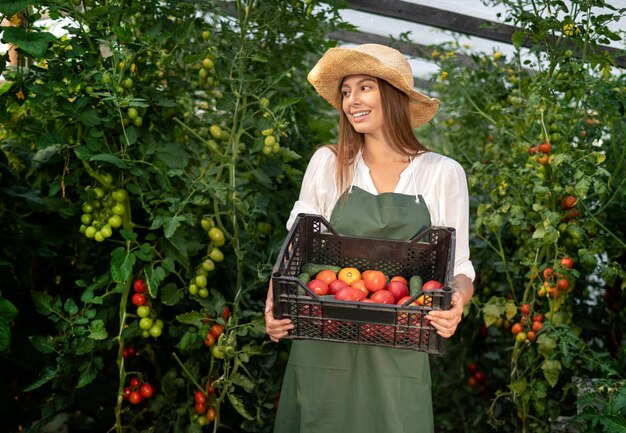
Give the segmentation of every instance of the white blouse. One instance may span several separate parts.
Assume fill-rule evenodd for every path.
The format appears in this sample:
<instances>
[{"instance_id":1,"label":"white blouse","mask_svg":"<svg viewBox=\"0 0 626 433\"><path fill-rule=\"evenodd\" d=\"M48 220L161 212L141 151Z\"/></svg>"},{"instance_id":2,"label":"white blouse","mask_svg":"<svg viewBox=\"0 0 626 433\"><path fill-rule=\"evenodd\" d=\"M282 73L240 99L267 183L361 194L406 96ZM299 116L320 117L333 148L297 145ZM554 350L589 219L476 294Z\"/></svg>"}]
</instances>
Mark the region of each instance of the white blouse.
<instances>
[{"instance_id":1,"label":"white blouse","mask_svg":"<svg viewBox=\"0 0 626 433\"><path fill-rule=\"evenodd\" d=\"M475 273L469 254L469 202L467 182L464 170L458 162L441 154L426 152L415 157L401 175L393 192L410 195L421 194L430 213L432 226L452 227L456 229L455 264L454 275L464 274L474 281ZM290 229L299 213L306 213L320 215L330 221L331 214L339 196L335 183L336 156L328 147L322 147L315 152L308 165L303 180L299 198L295 203L287 223L287 229ZM352 181L354 185L374 195L378 194L370 175L370 170L359 155L356 159L356 167L354 177Z\"/></svg>"}]
</instances>

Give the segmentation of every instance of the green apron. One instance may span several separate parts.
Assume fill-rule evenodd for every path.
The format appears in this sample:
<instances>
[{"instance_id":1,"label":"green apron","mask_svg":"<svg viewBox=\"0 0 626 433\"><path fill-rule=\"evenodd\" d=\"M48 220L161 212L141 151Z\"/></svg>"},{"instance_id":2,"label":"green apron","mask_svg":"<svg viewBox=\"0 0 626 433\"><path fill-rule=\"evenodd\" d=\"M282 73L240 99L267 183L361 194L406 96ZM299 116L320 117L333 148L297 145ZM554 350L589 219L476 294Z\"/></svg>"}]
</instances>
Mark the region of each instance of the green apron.
<instances>
[{"instance_id":1,"label":"green apron","mask_svg":"<svg viewBox=\"0 0 626 433\"><path fill-rule=\"evenodd\" d=\"M345 343L305 340L294 340L292 346L284 378L273 433L434 433L432 406L429 359L426 353L400 349ZM330 222L339 234L392 239L409 239L430 226L430 215L422 198L396 193L371 194L357 187L351 187L350 192L340 198L333 211Z\"/></svg>"}]
</instances>

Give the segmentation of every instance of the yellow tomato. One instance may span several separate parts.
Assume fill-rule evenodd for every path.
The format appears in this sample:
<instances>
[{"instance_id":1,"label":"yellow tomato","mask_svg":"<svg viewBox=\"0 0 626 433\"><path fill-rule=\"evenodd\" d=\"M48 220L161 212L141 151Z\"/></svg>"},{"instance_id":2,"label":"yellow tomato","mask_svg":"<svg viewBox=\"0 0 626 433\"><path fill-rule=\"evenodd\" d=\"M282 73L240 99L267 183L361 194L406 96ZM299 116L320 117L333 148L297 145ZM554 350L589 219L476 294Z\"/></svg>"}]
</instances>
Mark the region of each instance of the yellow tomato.
<instances>
[{"instance_id":1,"label":"yellow tomato","mask_svg":"<svg viewBox=\"0 0 626 433\"><path fill-rule=\"evenodd\" d=\"M361 274L359 270L351 267L347 267L340 270L337 277L338 279L343 281L350 285L355 281L361 279Z\"/></svg>"}]
</instances>

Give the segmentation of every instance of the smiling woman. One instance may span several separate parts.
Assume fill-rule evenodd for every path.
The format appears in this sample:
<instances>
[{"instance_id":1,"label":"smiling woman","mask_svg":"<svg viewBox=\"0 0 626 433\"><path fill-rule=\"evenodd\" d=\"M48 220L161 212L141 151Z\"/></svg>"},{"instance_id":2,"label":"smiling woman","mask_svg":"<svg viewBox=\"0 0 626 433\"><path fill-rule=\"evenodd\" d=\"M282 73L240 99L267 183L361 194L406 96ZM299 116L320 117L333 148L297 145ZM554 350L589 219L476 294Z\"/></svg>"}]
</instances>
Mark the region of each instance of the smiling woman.
<instances>
[{"instance_id":1,"label":"smiling woman","mask_svg":"<svg viewBox=\"0 0 626 433\"><path fill-rule=\"evenodd\" d=\"M410 239L433 224L457 229L452 305L449 311L430 311L428 318L439 334L446 338L453 335L473 292L474 268L469 260L468 229L469 203L464 171L454 160L429 151L414 137L413 128L427 123L438 109L439 101L414 90L412 71L405 57L396 50L382 45L366 44L352 49L332 47L309 73L308 79L320 94L341 112L338 145L324 146L313 155L305 174L299 199L294 205L287 226L291 226L300 212L324 215L339 234L385 239ZM430 371L427 353L392 348L320 341L299 340L293 342L283 384L274 431L294 433L376 433L385 431L430 433L434 431ZM290 319L273 318L272 288L270 286L266 303L266 329L271 339L278 342L293 326ZM375 403L380 411L361 411Z\"/></svg>"}]
</instances>

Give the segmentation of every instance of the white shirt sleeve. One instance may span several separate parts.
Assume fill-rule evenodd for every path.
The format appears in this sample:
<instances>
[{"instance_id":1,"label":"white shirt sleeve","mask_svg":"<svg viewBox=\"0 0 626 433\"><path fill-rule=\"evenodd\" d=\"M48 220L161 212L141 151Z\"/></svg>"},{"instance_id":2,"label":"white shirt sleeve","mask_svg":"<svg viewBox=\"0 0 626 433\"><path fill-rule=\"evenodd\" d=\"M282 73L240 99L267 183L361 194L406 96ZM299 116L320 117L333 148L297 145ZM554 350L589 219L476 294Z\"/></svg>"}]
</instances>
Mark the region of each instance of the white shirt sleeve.
<instances>
[{"instance_id":1,"label":"white shirt sleeve","mask_svg":"<svg viewBox=\"0 0 626 433\"><path fill-rule=\"evenodd\" d=\"M461 165L452 159L446 158L445 165L441 171L437 184L438 207L439 225L455 228L456 241L455 246L455 258L454 275L464 274L473 281L475 277L475 271L470 260L469 241L469 198L467 182L465 172Z\"/></svg>"},{"instance_id":2,"label":"white shirt sleeve","mask_svg":"<svg viewBox=\"0 0 626 433\"><path fill-rule=\"evenodd\" d=\"M336 161L336 157L333 151L327 147L321 147L312 156L305 172L302 182L299 198L295 203L292 209L286 226L289 231L299 213L304 213L320 215L329 220L336 201L335 175Z\"/></svg>"}]
</instances>

